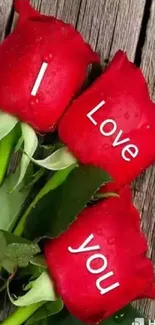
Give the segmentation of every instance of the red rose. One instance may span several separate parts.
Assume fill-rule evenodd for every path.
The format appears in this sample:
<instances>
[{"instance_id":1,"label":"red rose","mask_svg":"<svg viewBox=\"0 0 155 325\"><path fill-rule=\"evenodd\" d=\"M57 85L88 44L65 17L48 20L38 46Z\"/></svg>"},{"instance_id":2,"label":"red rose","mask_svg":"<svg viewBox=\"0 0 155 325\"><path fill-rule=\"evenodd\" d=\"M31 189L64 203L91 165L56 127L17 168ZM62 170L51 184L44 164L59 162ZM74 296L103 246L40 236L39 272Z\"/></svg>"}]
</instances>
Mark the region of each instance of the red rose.
<instances>
[{"instance_id":1,"label":"red rose","mask_svg":"<svg viewBox=\"0 0 155 325\"><path fill-rule=\"evenodd\" d=\"M0 84L0 105L1 109L11 114L16 116L23 121L28 123L38 130L48 132L54 130L59 119L70 102L83 83L86 75L86 70L89 63L99 61L98 57L84 41L78 32L72 26L52 17L48 17L40 14L31 7L28 0L17 0L15 3L16 8L20 15L18 24L15 30L2 44L0 48L0 69L1 73Z\"/></svg>"},{"instance_id":2,"label":"red rose","mask_svg":"<svg viewBox=\"0 0 155 325\"><path fill-rule=\"evenodd\" d=\"M89 89L72 104L60 122L59 133L62 140L82 163L98 166L106 170L112 177L118 187L131 182L144 169L155 161L155 152L154 148L155 138L155 105L150 99L146 83L141 71L133 63L129 62L125 53L119 51L116 55L107 69Z\"/></svg>"},{"instance_id":3,"label":"red rose","mask_svg":"<svg viewBox=\"0 0 155 325\"><path fill-rule=\"evenodd\" d=\"M112 198L101 202L91 207L86 208L79 216L77 220L72 224L66 232L56 239L51 240L46 244L45 251L46 260L52 277L55 281L57 290L63 299L66 306L71 313L81 320L89 324L98 323L113 314L133 300L145 297L155 298L155 286L152 263L146 256L147 245L144 236L140 231L140 220L138 212L132 204L129 192L125 191L120 198Z\"/></svg>"}]
</instances>

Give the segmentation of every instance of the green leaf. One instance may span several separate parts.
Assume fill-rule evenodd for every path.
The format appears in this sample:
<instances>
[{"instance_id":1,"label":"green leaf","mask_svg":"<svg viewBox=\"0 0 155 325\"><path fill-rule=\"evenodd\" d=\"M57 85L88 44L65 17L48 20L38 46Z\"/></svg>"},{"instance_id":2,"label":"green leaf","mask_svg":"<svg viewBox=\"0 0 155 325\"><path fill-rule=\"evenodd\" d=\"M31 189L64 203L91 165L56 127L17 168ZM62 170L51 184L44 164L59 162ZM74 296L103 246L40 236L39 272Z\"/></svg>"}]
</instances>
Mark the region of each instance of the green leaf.
<instances>
[{"instance_id":1,"label":"green leaf","mask_svg":"<svg viewBox=\"0 0 155 325\"><path fill-rule=\"evenodd\" d=\"M25 183L25 179L15 191L10 193L10 191L14 186L17 181L18 177L18 169L15 174L11 174L6 178L4 182L0 188L0 205L1 209L0 218L0 229L2 230L11 231L13 228L16 222L23 205L27 197L30 192L31 188L26 188L24 187Z\"/></svg>"},{"instance_id":2,"label":"green leaf","mask_svg":"<svg viewBox=\"0 0 155 325\"><path fill-rule=\"evenodd\" d=\"M41 267L46 269L47 267L46 261L44 256L43 255L40 255L33 257L33 259L31 259L30 263L33 265Z\"/></svg>"},{"instance_id":3,"label":"green leaf","mask_svg":"<svg viewBox=\"0 0 155 325\"><path fill-rule=\"evenodd\" d=\"M77 165L73 164L72 165L67 168L66 168L63 170L58 171L52 176L41 190L37 196L35 200L35 204L33 205L36 205L39 201L40 200L47 194L51 191L55 190L57 188L65 182L68 176L76 166Z\"/></svg>"},{"instance_id":4,"label":"green leaf","mask_svg":"<svg viewBox=\"0 0 155 325\"><path fill-rule=\"evenodd\" d=\"M16 142L15 151L14 149L15 153L19 151L22 147L24 140L22 135L21 134L20 139L19 137L17 144Z\"/></svg>"},{"instance_id":5,"label":"green leaf","mask_svg":"<svg viewBox=\"0 0 155 325\"><path fill-rule=\"evenodd\" d=\"M37 278L45 271L46 271L47 267L43 266L40 265L40 266L32 264L31 265L31 260L29 264L27 267L19 269L18 272L17 276L19 279L23 279L24 278L25 280L25 277L30 277L31 280L33 280Z\"/></svg>"},{"instance_id":6,"label":"green leaf","mask_svg":"<svg viewBox=\"0 0 155 325\"><path fill-rule=\"evenodd\" d=\"M33 256L40 252L40 250L37 244L31 243L32 244L22 243L13 243L9 245L8 246L6 256L11 260L13 259L18 266L21 267L26 267L29 263Z\"/></svg>"},{"instance_id":7,"label":"green leaf","mask_svg":"<svg viewBox=\"0 0 155 325\"><path fill-rule=\"evenodd\" d=\"M106 325L119 325L117 324L124 325L132 325L132 323L134 323L136 318L143 318L143 316L134 308L130 305L125 308L121 310L121 311L110 318L106 320L99 324ZM45 325L52 325L50 324L59 325L84 325L86 324L80 321L75 318L64 309L63 311L47 319ZM41 321L40 323L35 323L35 325L42 325ZM148 323L145 319L145 325L149 324Z\"/></svg>"},{"instance_id":8,"label":"green leaf","mask_svg":"<svg viewBox=\"0 0 155 325\"><path fill-rule=\"evenodd\" d=\"M77 160L68 149L67 147L64 147L59 149L53 153L48 157L46 159L40 160L36 160L31 157L30 156L31 161L40 166L41 167L43 167L49 170L53 170L55 171L64 169L77 162Z\"/></svg>"},{"instance_id":9,"label":"green leaf","mask_svg":"<svg viewBox=\"0 0 155 325\"><path fill-rule=\"evenodd\" d=\"M115 314L115 315L103 322L101 323L104 325L114 325L118 324L125 325L131 325L135 322L136 318L143 318L145 317L141 315L139 311L134 308L130 305L128 305L128 306L124 308ZM146 320L145 319L145 325L149 323ZM137 325L136 323L135 325Z\"/></svg>"},{"instance_id":10,"label":"green leaf","mask_svg":"<svg viewBox=\"0 0 155 325\"><path fill-rule=\"evenodd\" d=\"M10 157L16 143L17 142L20 135L20 129L18 124L13 130L0 141L0 185L1 185L4 179L4 177L6 173L8 166Z\"/></svg>"},{"instance_id":11,"label":"green leaf","mask_svg":"<svg viewBox=\"0 0 155 325\"><path fill-rule=\"evenodd\" d=\"M4 258L1 262L1 265L8 273L13 274L15 272L16 266L13 261L8 258Z\"/></svg>"},{"instance_id":12,"label":"green leaf","mask_svg":"<svg viewBox=\"0 0 155 325\"><path fill-rule=\"evenodd\" d=\"M1 246L0 253L0 260L2 260L5 256L6 248L7 244L6 246L6 240L4 235L3 232L0 231L0 248Z\"/></svg>"},{"instance_id":13,"label":"green leaf","mask_svg":"<svg viewBox=\"0 0 155 325\"><path fill-rule=\"evenodd\" d=\"M10 296L9 290L8 292L11 302L16 306L21 307L28 306L39 302L46 301L54 301L58 299L58 298L55 293L54 286L53 282L52 281L47 272L43 272L36 280L31 282L25 287L25 291L29 290L24 296L20 297L16 300L12 300L14 299Z\"/></svg>"},{"instance_id":14,"label":"green leaf","mask_svg":"<svg viewBox=\"0 0 155 325\"><path fill-rule=\"evenodd\" d=\"M4 138L7 134L9 134L18 122L18 120L14 117L9 114L5 113L1 111L0 112L0 126L1 124L0 131L0 140Z\"/></svg>"},{"instance_id":15,"label":"green leaf","mask_svg":"<svg viewBox=\"0 0 155 325\"><path fill-rule=\"evenodd\" d=\"M30 205L20 220L15 230L14 229L14 234L20 236L23 234L26 220L32 209L34 209L38 202L49 192L55 189L63 183L67 178L70 172L75 168L75 164L63 170L61 170L55 173L49 180L41 190Z\"/></svg>"},{"instance_id":16,"label":"green leaf","mask_svg":"<svg viewBox=\"0 0 155 325\"><path fill-rule=\"evenodd\" d=\"M39 310L34 313L28 320L25 325L29 325L34 324L34 323L49 317L58 313L63 309L63 303L61 299L59 299L54 302L48 302L42 306L41 306Z\"/></svg>"},{"instance_id":17,"label":"green leaf","mask_svg":"<svg viewBox=\"0 0 155 325\"><path fill-rule=\"evenodd\" d=\"M24 152L21 160L20 173L19 178L14 189L15 190L22 181L26 173L28 167L31 160L29 159L32 157L36 150L38 145L38 139L35 132L32 127L31 128L28 124L22 123L21 125L23 138L24 142Z\"/></svg>"},{"instance_id":18,"label":"green leaf","mask_svg":"<svg viewBox=\"0 0 155 325\"><path fill-rule=\"evenodd\" d=\"M40 200L34 209L30 213L27 219L26 225L26 229L25 234L27 238L34 238L47 236L50 237L56 237L66 229L75 219L78 215L84 208L89 201L90 201L94 194L102 185L111 180L108 174L102 170L98 168L90 166L81 166L74 169L69 175L65 182L55 190L50 192Z\"/></svg>"},{"instance_id":19,"label":"green leaf","mask_svg":"<svg viewBox=\"0 0 155 325\"><path fill-rule=\"evenodd\" d=\"M13 273L16 268L19 267L27 267L30 261L33 257L34 256L40 252L40 249L38 245L29 241L25 239L14 235L5 231L1 230L0 233L0 247L2 248L0 258L0 263L9 273Z\"/></svg>"}]
</instances>

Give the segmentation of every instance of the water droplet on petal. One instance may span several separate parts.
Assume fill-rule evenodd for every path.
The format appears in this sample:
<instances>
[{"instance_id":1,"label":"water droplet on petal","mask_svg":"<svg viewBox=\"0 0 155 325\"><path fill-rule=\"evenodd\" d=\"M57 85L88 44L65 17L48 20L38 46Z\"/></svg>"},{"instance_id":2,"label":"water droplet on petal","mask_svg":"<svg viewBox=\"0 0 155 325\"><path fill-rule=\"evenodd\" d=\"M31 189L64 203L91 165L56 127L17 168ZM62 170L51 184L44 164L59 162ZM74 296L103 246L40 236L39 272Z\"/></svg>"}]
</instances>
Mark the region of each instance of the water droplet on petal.
<instances>
[{"instance_id":1,"label":"water droplet on petal","mask_svg":"<svg viewBox=\"0 0 155 325\"><path fill-rule=\"evenodd\" d=\"M47 54L46 56L44 56L43 60L45 61L43 62L50 63L51 62L53 58L53 54L51 53Z\"/></svg>"},{"instance_id":2,"label":"water droplet on petal","mask_svg":"<svg viewBox=\"0 0 155 325\"><path fill-rule=\"evenodd\" d=\"M127 111L124 115L125 119L129 119L129 113Z\"/></svg>"},{"instance_id":3,"label":"water droplet on petal","mask_svg":"<svg viewBox=\"0 0 155 325\"><path fill-rule=\"evenodd\" d=\"M52 133L53 130L54 132L55 126L54 122L49 128L49 129Z\"/></svg>"},{"instance_id":4,"label":"water droplet on petal","mask_svg":"<svg viewBox=\"0 0 155 325\"><path fill-rule=\"evenodd\" d=\"M51 75L54 77L56 74L56 72L54 71L52 71Z\"/></svg>"},{"instance_id":5,"label":"water droplet on petal","mask_svg":"<svg viewBox=\"0 0 155 325\"><path fill-rule=\"evenodd\" d=\"M30 101L30 105L33 109L39 102L39 99L36 97L31 97Z\"/></svg>"},{"instance_id":6,"label":"water droplet on petal","mask_svg":"<svg viewBox=\"0 0 155 325\"><path fill-rule=\"evenodd\" d=\"M110 148L109 147L109 145L108 144L104 144L103 148L106 149Z\"/></svg>"},{"instance_id":7,"label":"water droplet on petal","mask_svg":"<svg viewBox=\"0 0 155 325\"><path fill-rule=\"evenodd\" d=\"M97 235L102 236L104 235L104 230L102 228L98 228L96 231Z\"/></svg>"},{"instance_id":8,"label":"water droplet on petal","mask_svg":"<svg viewBox=\"0 0 155 325\"><path fill-rule=\"evenodd\" d=\"M37 38L37 42L39 43L43 40L43 36L42 38L41 36Z\"/></svg>"},{"instance_id":9,"label":"water droplet on petal","mask_svg":"<svg viewBox=\"0 0 155 325\"><path fill-rule=\"evenodd\" d=\"M113 245L115 241L115 239L116 238L112 237L108 239L108 243L109 245Z\"/></svg>"}]
</instances>

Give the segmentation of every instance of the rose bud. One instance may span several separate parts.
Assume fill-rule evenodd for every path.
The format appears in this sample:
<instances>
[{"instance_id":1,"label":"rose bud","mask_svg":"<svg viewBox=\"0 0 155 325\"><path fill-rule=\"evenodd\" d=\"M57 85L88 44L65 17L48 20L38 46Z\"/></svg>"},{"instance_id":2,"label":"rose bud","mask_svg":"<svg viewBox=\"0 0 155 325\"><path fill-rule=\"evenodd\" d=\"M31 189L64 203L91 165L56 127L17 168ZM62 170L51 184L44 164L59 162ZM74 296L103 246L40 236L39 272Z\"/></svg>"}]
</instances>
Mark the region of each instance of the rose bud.
<instances>
[{"instance_id":1,"label":"rose bud","mask_svg":"<svg viewBox=\"0 0 155 325\"><path fill-rule=\"evenodd\" d=\"M125 191L120 198L111 198L100 202L93 206L85 208L68 230L55 239L49 240L45 246L45 255L51 276L55 281L57 291L63 299L66 306L71 313L85 323L96 324L110 316L122 308L133 300L146 297L155 298L155 286L152 263L146 256L147 245L144 236L140 230L140 220L138 212L132 204L129 193Z\"/></svg>"},{"instance_id":2,"label":"rose bud","mask_svg":"<svg viewBox=\"0 0 155 325\"><path fill-rule=\"evenodd\" d=\"M16 28L12 34L7 37L1 45L0 50L0 69L1 73L0 84L0 106L2 110L14 115L23 121L30 124L36 129L40 131L47 132L54 130L62 114L74 96L81 87L85 79L88 64L92 62L99 62L99 58L84 41L81 36L71 25L67 24L55 18L42 15L31 7L28 0L16 0L15 7L19 14L19 20Z\"/></svg>"},{"instance_id":3,"label":"rose bud","mask_svg":"<svg viewBox=\"0 0 155 325\"><path fill-rule=\"evenodd\" d=\"M59 132L60 137L76 157L84 164L91 164L103 168L112 176L113 180L119 187L131 182L144 169L155 161L155 152L154 148L155 136L155 105L150 99L146 83L141 71L133 63L129 62L125 53L118 51L108 68L88 90L73 103L65 114L60 123Z\"/></svg>"}]
</instances>

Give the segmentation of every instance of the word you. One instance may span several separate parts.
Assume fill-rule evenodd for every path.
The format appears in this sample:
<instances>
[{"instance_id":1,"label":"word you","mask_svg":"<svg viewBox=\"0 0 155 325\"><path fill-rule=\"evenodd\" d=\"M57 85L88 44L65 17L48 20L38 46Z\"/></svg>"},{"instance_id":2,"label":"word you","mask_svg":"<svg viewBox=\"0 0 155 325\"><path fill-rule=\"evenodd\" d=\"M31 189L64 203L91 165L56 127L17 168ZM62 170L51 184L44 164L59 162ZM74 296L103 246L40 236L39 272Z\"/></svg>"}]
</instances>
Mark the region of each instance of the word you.
<instances>
[{"instance_id":1,"label":"word you","mask_svg":"<svg viewBox=\"0 0 155 325\"><path fill-rule=\"evenodd\" d=\"M112 143L112 147L118 147L123 145L126 144L123 148L121 152L122 159L128 162L130 162L132 158L136 158L139 152L139 151L138 147L130 142L131 141L130 138L126 137L127 138L123 138L123 135L124 131L122 130L118 130L118 128L117 124L114 119L105 119L100 125L99 130L102 135L102 136L109 137L115 134L115 138L113 142ZM98 124L94 116L94 114L106 104L105 101L101 101L100 103L87 114L87 118L91 121L93 125L97 126ZM105 127L108 126L109 124L110 130L111 131L106 131Z\"/></svg>"},{"instance_id":2,"label":"word you","mask_svg":"<svg viewBox=\"0 0 155 325\"><path fill-rule=\"evenodd\" d=\"M87 259L86 263L86 267L88 271L92 274L99 274L103 273L96 281L96 286L98 290L99 290L101 295L103 295L115 289L120 286L119 282L117 282L108 287L103 287L103 282L107 279L115 275L113 271L106 273L105 271L108 265L108 261L106 257L102 254L93 254ZM94 239L94 235L92 233L83 243L79 248L75 249L71 248L73 247L68 247L68 251L73 254L80 254L86 252L90 252L101 249L99 245L89 246L88 246L93 239ZM102 260L103 264L101 267L97 268L92 267L92 262L96 260L97 259L98 259Z\"/></svg>"}]
</instances>

